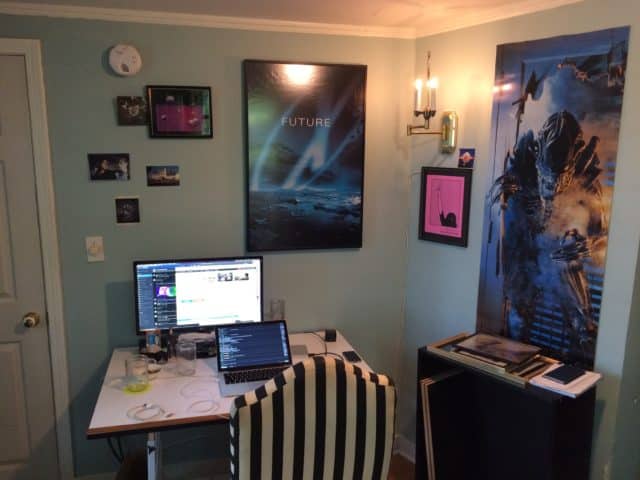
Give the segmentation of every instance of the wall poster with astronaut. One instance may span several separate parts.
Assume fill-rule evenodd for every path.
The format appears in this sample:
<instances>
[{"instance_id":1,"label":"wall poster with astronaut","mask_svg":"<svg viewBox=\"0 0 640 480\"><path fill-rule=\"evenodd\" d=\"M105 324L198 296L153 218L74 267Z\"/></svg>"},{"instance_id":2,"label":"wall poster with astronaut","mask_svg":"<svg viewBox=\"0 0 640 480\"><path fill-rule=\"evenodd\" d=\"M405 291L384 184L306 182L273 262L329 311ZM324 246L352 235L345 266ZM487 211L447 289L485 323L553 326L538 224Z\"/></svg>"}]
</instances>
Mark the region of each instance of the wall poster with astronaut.
<instances>
[{"instance_id":1,"label":"wall poster with astronaut","mask_svg":"<svg viewBox=\"0 0 640 480\"><path fill-rule=\"evenodd\" d=\"M547 354L564 361L592 368L598 331L620 121L627 63L629 28L623 27L588 33L497 46L488 193L486 199L478 308L478 330L502 335L542 347Z\"/></svg>"},{"instance_id":2,"label":"wall poster with astronaut","mask_svg":"<svg viewBox=\"0 0 640 480\"><path fill-rule=\"evenodd\" d=\"M245 60L243 65L247 124L247 251L349 248L362 247L362 216L364 151L366 65L300 64L254 60Z\"/></svg>"}]
</instances>

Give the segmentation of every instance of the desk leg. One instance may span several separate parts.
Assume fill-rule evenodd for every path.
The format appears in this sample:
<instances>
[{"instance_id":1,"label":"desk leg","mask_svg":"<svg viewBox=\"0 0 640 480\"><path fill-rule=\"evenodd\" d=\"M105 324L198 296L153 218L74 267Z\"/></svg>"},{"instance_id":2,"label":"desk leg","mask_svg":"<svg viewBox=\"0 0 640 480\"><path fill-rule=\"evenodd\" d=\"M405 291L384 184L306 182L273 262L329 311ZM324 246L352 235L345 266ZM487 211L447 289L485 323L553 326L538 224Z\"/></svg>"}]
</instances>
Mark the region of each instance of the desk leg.
<instances>
[{"instance_id":1,"label":"desk leg","mask_svg":"<svg viewBox=\"0 0 640 480\"><path fill-rule=\"evenodd\" d=\"M162 461L161 457L162 450L159 432L148 433L147 444L147 480L162 480Z\"/></svg>"}]
</instances>

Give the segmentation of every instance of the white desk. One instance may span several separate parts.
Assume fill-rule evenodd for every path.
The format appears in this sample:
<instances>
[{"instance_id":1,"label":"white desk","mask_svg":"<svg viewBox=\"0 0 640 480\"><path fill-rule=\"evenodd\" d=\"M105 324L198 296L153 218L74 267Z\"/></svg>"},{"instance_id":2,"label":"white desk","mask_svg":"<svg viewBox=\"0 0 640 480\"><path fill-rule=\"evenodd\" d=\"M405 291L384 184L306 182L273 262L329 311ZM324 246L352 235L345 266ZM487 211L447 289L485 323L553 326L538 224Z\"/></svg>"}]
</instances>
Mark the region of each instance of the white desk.
<instances>
[{"instance_id":1,"label":"white desk","mask_svg":"<svg viewBox=\"0 0 640 480\"><path fill-rule=\"evenodd\" d=\"M197 359L195 376L179 376L175 370L176 363L170 360L150 383L150 388L140 393L130 393L123 390L125 373L125 359L138 351L134 348L114 350L105 376L87 433L87 438L97 438L134 433L148 433L147 454L148 479L153 480L161 477L161 448L159 431L166 429L228 421L233 397L221 397L218 385L218 375L216 358ZM309 333L290 334L290 344L293 351L295 346L305 345L309 354L324 353L324 344L318 337ZM131 409L144 404L154 404L160 406L165 412L161 417L146 421L140 421L130 418L127 414ZM326 343L328 352L339 354L353 348L338 331L336 342ZM365 362L361 361L355 364L365 370L371 370ZM293 355L293 364L307 358Z\"/></svg>"}]
</instances>

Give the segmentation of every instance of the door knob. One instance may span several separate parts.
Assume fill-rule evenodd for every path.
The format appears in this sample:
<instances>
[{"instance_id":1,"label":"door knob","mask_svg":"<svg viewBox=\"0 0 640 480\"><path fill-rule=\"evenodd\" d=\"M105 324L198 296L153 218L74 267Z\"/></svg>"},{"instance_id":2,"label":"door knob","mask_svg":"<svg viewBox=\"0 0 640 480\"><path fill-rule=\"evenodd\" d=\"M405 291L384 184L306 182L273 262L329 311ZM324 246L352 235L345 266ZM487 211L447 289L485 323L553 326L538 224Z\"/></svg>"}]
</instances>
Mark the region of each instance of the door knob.
<instances>
[{"instance_id":1,"label":"door knob","mask_svg":"<svg viewBox=\"0 0 640 480\"><path fill-rule=\"evenodd\" d=\"M37 326L40 322L40 316L38 313L34 312L29 312L23 316L23 325L28 328L33 328Z\"/></svg>"}]
</instances>

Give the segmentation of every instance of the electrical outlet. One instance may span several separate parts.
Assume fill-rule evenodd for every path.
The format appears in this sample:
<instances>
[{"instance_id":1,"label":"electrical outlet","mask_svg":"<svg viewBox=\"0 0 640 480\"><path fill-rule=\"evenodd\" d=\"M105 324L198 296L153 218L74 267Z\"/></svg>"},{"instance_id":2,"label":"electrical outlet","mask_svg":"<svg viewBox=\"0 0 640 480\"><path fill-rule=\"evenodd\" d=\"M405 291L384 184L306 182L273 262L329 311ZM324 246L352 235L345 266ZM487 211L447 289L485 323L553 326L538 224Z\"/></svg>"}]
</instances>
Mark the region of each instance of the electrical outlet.
<instances>
[{"instance_id":1,"label":"electrical outlet","mask_svg":"<svg viewBox=\"0 0 640 480\"><path fill-rule=\"evenodd\" d=\"M93 236L91 237L85 237L85 245L87 257L87 262L102 262L105 260L104 253L103 236Z\"/></svg>"}]
</instances>

